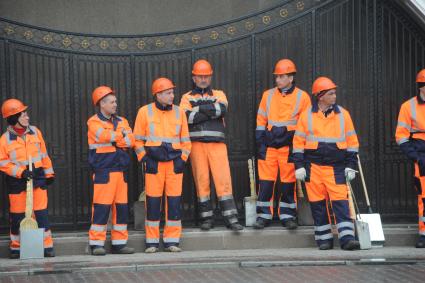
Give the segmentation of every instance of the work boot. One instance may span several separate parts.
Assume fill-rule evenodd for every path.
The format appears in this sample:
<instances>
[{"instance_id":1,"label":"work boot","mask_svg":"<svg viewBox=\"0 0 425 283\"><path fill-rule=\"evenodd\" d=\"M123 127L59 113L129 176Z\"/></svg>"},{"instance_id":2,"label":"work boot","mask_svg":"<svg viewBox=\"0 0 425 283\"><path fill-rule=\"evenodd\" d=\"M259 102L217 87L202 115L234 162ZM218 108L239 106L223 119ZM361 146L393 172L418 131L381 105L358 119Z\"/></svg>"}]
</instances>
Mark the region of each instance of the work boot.
<instances>
[{"instance_id":1,"label":"work boot","mask_svg":"<svg viewBox=\"0 0 425 283\"><path fill-rule=\"evenodd\" d=\"M112 254L133 254L134 252L134 248L129 247L125 246L119 249L112 247Z\"/></svg>"},{"instance_id":2,"label":"work boot","mask_svg":"<svg viewBox=\"0 0 425 283\"><path fill-rule=\"evenodd\" d=\"M213 228L214 227L212 219L207 219L205 220L201 223L200 228L202 230L207 231Z\"/></svg>"},{"instance_id":3,"label":"work boot","mask_svg":"<svg viewBox=\"0 0 425 283\"><path fill-rule=\"evenodd\" d=\"M294 220L296 219L289 219L287 220L283 222L282 221L283 226L290 230L292 230L297 229L298 225L296 221Z\"/></svg>"},{"instance_id":4,"label":"work boot","mask_svg":"<svg viewBox=\"0 0 425 283\"><path fill-rule=\"evenodd\" d=\"M44 253L44 257L55 257L55 253L53 249L50 249L46 250L45 248Z\"/></svg>"},{"instance_id":5,"label":"work boot","mask_svg":"<svg viewBox=\"0 0 425 283\"><path fill-rule=\"evenodd\" d=\"M333 249L333 243L331 242L325 242L319 245L319 250L328 250Z\"/></svg>"},{"instance_id":6,"label":"work boot","mask_svg":"<svg viewBox=\"0 0 425 283\"><path fill-rule=\"evenodd\" d=\"M100 246L95 246L97 247L93 247L91 251L91 254L95 256L104 256L106 253L106 249L105 251L104 247Z\"/></svg>"},{"instance_id":7,"label":"work boot","mask_svg":"<svg viewBox=\"0 0 425 283\"><path fill-rule=\"evenodd\" d=\"M235 223L228 224L227 228L231 229L233 231L239 231L243 230L243 226L239 223L237 222L233 222Z\"/></svg>"},{"instance_id":8,"label":"work boot","mask_svg":"<svg viewBox=\"0 0 425 283\"><path fill-rule=\"evenodd\" d=\"M359 250L360 248L360 243L358 241L354 240L350 240L342 246L342 249L345 250Z\"/></svg>"},{"instance_id":9,"label":"work boot","mask_svg":"<svg viewBox=\"0 0 425 283\"><path fill-rule=\"evenodd\" d=\"M149 247L145 249L145 253L155 253L159 251L160 250L156 247Z\"/></svg>"},{"instance_id":10,"label":"work boot","mask_svg":"<svg viewBox=\"0 0 425 283\"><path fill-rule=\"evenodd\" d=\"M9 258L12 259L19 259L20 257L20 253L13 252L12 254L12 251L9 255Z\"/></svg>"},{"instance_id":11,"label":"work boot","mask_svg":"<svg viewBox=\"0 0 425 283\"><path fill-rule=\"evenodd\" d=\"M267 221L262 218L257 218L256 222L253 224L253 228L256 229L260 229L258 230L263 229L267 226Z\"/></svg>"},{"instance_id":12,"label":"work boot","mask_svg":"<svg viewBox=\"0 0 425 283\"><path fill-rule=\"evenodd\" d=\"M164 251L169 252L180 252L183 250L177 246L171 245L171 246L164 248Z\"/></svg>"},{"instance_id":13,"label":"work boot","mask_svg":"<svg viewBox=\"0 0 425 283\"><path fill-rule=\"evenodd\" d=\"M420 237L417 242L415 246L417 248L425 248L425 237Z\"/></svg>"}]
</instances>

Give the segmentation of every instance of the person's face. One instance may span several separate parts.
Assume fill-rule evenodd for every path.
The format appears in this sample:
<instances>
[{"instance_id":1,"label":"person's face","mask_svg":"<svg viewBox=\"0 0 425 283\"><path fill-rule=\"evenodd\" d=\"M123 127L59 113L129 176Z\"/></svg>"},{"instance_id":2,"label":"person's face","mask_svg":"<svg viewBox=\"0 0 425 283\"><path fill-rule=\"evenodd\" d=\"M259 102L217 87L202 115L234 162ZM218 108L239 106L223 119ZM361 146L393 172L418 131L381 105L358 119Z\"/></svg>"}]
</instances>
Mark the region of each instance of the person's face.
<instances>
[{"instance_id":1,"label":"person's face","mask_svg":"<svg viewBox=\"0 0 425 283\"><path fill-rule=\"evenodd\" d=\"M204 89L210 86L211 85L212 77L211 75L195 75L194 77L193 75L193 80L196 86L202 89Z\"/></svg>"},{"instance_id":2,"label":"person's face","mask_svg":"<svg viewBox=\"0 0 425 283\"><path fill-rule=\"evenodd\" d=\"M19 118L18 117L18 121L22 126L27 127L29 126L29 119L30 121L28 113L25 111L23 112L21 112L21 114Z\"/></svg>"},{"instance_id":3,"label":"person's face","mask_svg":"<svg viewBox=\"0 0 425 283\"><path fill-rule=\"evenodd\" d=\"M103 113L110 115L116 114L117 110L117 99L115 95L109 95L105 97L100 101L100 107Z\"/></svg>"},{"instance_id":4,"label":"person's face","mask_svg":"<svg viewBox=\"0 0 425 283\"><path fill-rule=\"evenodd\" d=\"M157 101L161 104L164 105L172 105L174 100L174 89L169 89L167 90L166 90L156 94Z\"/></svg>"},{"instance_id":5,"label":"person's face","mask_svg":"<svg viewBox=\"0 0 425 283\"><path fill-rule=\"evenodd\" d=\"M330 89L332 90L328 90L322 97L320 97L319 101L327 106L330 106L335 104L336 102L336 89Z\"/></svg>"},{"instance_id":6,"label":"person's face","mask_svg":"<svg viewBox=\"0 0 425 283\"><path fill-rule=\"evenodd\" d=\"M293 75L290 75L285 74L281 75L276 75L275 79L276 85L279 88L286 88L290 87L293 81Z\"/></svg>"}]
</instances>

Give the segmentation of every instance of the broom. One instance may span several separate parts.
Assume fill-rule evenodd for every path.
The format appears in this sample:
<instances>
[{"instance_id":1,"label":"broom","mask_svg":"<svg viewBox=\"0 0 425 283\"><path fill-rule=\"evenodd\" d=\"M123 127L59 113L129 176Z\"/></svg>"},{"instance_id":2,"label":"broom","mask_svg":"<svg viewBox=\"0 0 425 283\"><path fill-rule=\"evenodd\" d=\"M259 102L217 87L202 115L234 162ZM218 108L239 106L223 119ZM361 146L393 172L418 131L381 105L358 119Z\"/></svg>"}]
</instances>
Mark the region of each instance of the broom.
<instances>
[{"instance_id":1,"label":"broom","mask_svg":"<svg viewBox=\"0 0 425 283\"><path fill-rule=\"evenodd\" d=\"M33 204L33 180L31 179L27 181L26 194L26 202L25 217L20 223L20 230L31 230L38 229L38 224L36 220L32 218ZM29 171L32 172L32 159L30 155L29 158Z\"/></svg>"}]
</instances>

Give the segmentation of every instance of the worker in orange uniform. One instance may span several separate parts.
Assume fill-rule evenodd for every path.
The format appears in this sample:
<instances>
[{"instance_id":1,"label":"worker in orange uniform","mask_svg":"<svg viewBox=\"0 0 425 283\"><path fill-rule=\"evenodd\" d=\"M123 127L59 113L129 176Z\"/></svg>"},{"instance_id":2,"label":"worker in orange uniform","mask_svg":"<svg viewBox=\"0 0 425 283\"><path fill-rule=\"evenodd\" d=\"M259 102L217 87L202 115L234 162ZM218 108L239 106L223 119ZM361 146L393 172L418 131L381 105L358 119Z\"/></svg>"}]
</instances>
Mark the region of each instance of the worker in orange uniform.
<instances>
[{"instance_id":1,"label":"worker in orange uniform","mask_svg":"<svg viewBox=\"0 0 425 283\"><path fill-rule=\"evenodd\" d=\"M89 234L89 243L92 255L100 256L106 254L104 246L106 238L107 224L111 208L112 208L112 227L111 231L112 249L112 253L119 254L130 254L134 253L134 249L127 246L128 234L127 226L128 218L128 212L127 175L130 162L129 149L134 146L134 137L130 128L127 120L123 117L117 115L117 99L114 90L107 86L99 86L92 92L92 99L93 103L98 109L97 113L88 119L87 123L88 127L89 163L93 171L93 178L94 188L92 210L92 219Z\"/></svg>"},{"instance_id":2,"label":"worker in orange uniform","mask_svg":"<svg viewBox=\"0 0 425 283\"><path fill-rule=\"evenodd\" d=\"M312 106L302 113L297 124L293 142L293 157L296 168L296 179L305 181L314 221L315 239L320 250L333 249L333 236L327 210L327 201L329 198L335 217L339 241L342 249L347 250L359 249L359 242L355 240L354 225L349 213L347 181L352 181L355 177L359 144L352 120L348 111L336 104L336 86L332 80L326 77L319 77L314 82L312 87L313 101Z\"/></svg>"},{"instance_id":3,"label":"worker in orange uniform","mask_svg":"<svg viewBox=\"0 0 425 283\"><path fill-rule=\"evenodd\" d=\"M38 128L29 124L29 117L27 111L28 106L24 105L20 100L14 99L7 99L2 105L1 110L3 118L7 120L8 126L6 132L0 137L0 170L6 174L6 183L8 190L10 206L9 219L10 217L10 257L15 259L20 257L20 232L19 234L20 223L25 216L26 200L26 184L28 180L33 179L33 211L39 228L44 228L44 257L55 257L53 242L48 217L48 202L47 187L54 182L54 173L51 160L48 156L45 143L42 134ZM29 171L29 156L33 162L32 171Z\"/></svg>"},{"instance_id":4,"label":"worker in orange uniform","mask_svg":"<svg viewBox=\"0 0 425 283\"><path fill-rule=\"evenodd\" d=\"M424 211L425 189L425 69L422 69L417 75L416 80L418 91L417 95L404 102L401 106L395 135L396 141L405 155L414 162L414 177L418 200L419 230L419 238L416 244L416 248L425 248L425 216Z\"/></svg>"},{"instance_id":5,"label":"worker in orange uniform","mask_svg":"<svg viewBox=\"0 0 425 283\"><path fill-rule=\"evenodd\" d=\"M220 90L212 90L211 85L213 70L209 62L202 59L195 62L192 72L192 78L195 86L193 89L182 96L180 105L186 112L188 120L190 136L192 143L192 152L190 158L195 184L196 185L201 223L201 230L209 230L214 226L213 219L213 212L210 200L210 169L214 182L217 195L226 226L230 229L236 231L242 230L243 228L238 221L236 208L232 192L232 187L230 169L225 141L225 128L224 117L227 112L228 102L225 93Z\"/></svg>"},{"instance_id":6,"label":"worker in orange uniform","mask_svg":"<svg viewBox=\"0 0 425 283\"><path fill-rule=\"evenodd\" d=\"M191 148L187 122L184 112L181 108L173 104L175 87L171 80L164 78L157 78L152 85L152 93L154 97L154 102L140 108L135 121L134 132L136 140L135 149L138 160L144 163L146 196L146 215L145 228L146 234L145 253L154 253L159 251L161 204L165 190L165 226L163 236L163 240L165 251L172 252L181 252L179 245L182 230L181 217L181 201L183 173Z\"/></svg>"},{"instance_id":7,"label":"worker in orange uniform","mask_svg":"<svg viewBox=\"0 0 425 283\"><path fill-rule=\"evenodd\" d=\"M279 170L281 184L279 190L280 199L278 212L282 225L290 229L296 229L298 225L296 220L295 173L295 166L289 159L296 125L299 115L311 105L310 97L306 92L296 87L295 82L296 66L290 59L282 59L277 62L274 71L276 87L265 91L261 100L257 115L256 137L259 178L259 190L257 202L257 220L253 227L256 229L262 229L269 224L273 217L273 200L275 184Z\"/></svg>"}]
</instances>

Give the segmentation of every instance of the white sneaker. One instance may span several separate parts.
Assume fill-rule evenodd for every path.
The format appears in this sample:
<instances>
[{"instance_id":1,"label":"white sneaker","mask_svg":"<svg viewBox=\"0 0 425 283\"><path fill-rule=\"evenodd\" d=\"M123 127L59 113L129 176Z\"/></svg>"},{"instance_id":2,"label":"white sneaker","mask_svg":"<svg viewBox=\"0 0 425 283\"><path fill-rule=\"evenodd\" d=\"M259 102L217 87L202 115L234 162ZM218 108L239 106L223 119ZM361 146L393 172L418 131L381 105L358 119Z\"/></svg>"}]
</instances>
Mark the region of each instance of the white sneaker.
<instances>
[{"instance_id":1,"label":"white sneaker","mask_svg":"<svg viewBox=\"0 0 425 283\"><path fill-rule=\"evenodd\" d=\"M145 253L154 253L158 252L159 249L156 247L149 247L145 249Z\"/></svg>"},{"instance_id":2,"label":"white sneaker","mask_svg":"<svg viewBox=\"0 0 425 283\"><path fill-rule=\"evenodd\" d=\"M182 249L176 246L170 246L166 248L165 247L164 251L171 252L181 252L182 250Z\"/></svg>"}]
</instances>

